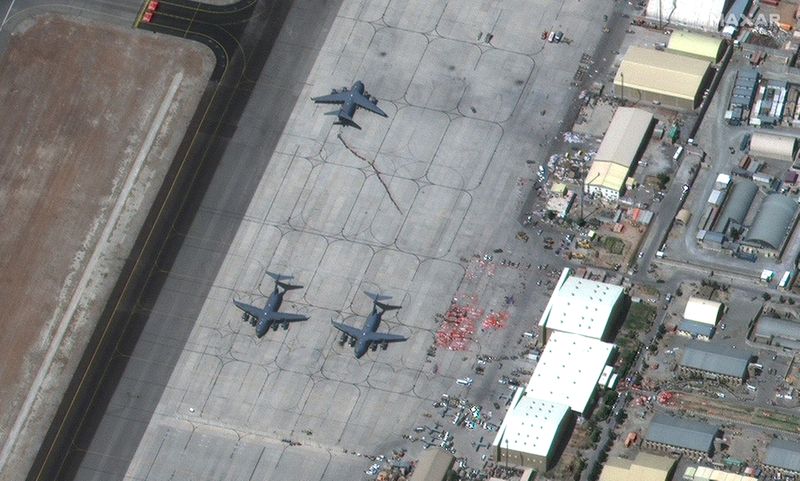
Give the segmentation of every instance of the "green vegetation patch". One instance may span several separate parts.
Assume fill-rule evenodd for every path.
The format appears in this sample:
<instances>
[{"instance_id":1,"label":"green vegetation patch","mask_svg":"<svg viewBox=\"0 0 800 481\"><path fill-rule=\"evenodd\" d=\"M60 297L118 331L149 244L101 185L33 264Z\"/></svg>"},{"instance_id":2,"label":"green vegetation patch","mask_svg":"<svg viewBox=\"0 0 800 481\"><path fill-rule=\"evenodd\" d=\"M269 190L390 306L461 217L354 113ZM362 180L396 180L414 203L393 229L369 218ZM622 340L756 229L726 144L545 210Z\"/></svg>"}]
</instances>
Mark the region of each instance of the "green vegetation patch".
<instances>
[{"instance_id":1,"label":"green vegetation patch","mask_svg":"<svg viewBox=\"0 0 800 481\"><path fill-rule=\"evenodd\" d=\"M656 316L657 310L655 306L644 303L632 303L628 312L624 324L624 326L633 331L639 332L646 331Z\"/></svg>"},{"instance_id":2,"label":"green vegetation patch","mask_svg":"<svg viewBox=\"0 0 800 481\"><path fill-rule=\"evenodd\" d=\"M612 236L605 236L602 241L602 244L605 249L612 254L620 255L624 252L625 244L622 239Z\"/></svg>"}]
</instances>

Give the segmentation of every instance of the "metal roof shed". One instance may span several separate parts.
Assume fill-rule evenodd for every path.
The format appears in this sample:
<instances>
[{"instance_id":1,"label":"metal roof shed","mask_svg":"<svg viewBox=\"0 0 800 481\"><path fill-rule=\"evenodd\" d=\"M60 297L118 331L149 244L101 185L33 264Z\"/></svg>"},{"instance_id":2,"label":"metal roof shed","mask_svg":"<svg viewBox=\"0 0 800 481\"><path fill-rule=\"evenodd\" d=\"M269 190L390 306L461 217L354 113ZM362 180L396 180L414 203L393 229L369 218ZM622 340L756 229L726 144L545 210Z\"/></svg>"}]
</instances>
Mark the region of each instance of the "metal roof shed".
<instances>
[{"instance_id":1,"label":"metal roof shed","mask_svg":"<svg viewBox=\"0 0 800 481\"><path fill-rule=\"evenodd\" d=\"M770 317L762 317L757 323L754 330L754 336L758 338L763 338L772 339L776 338L793 341L800 341L800 323L795 321Z\"/></svg>"},{"instance_id":2,"label":"metal roof shed","mask_svg":"<svg viewBox=\"0 0 800 481\"><path fill-rule=\"evenodd\" d=\"M653 418L645 438L645 440L655 443L707 453L712 451L714 441L719 431L719 427L666 414L658 413Z\"/></svg>"},{"instance_id":3,"label":"metal roof shed","mask_svg":"<svg viewBox=\"0 0 800 481\"><path fill-rule=\"evenodd\" d=\"M792 226L797 207L796 202L790 198L779 194L771 194L765 198L747 235L746 239L747 243L776 250L780 248L785 238Z\"/></svg>"},{"instance_id":4,"label":"metal roof shed","mask_svg":"<svg viewBox=\"0 0 800 481\"><path fill-rule=\"evenodd\" d=\"M700 370L715 374L740 378L744 378L747 371L748 364L753 357L752 353L746 351L734 349L726 346L701 342L696 342L686 347L681 358L680 365L687 368Z\"/></svg>"},{"instance_id":5,"label":"metal roof shed","mask_svg":"<svg viewBox=\"0 0 800 481\"><path fill-rule=\"evenodd\" d=\"M800 444L784 440L773 440L767 450L767 454L764 463L766 465L776 467L783 470L794 472L800 472Z\"/></svg>"},{"instance_id":6,"label":"metal roof shed","mask_svg":"<svg viewBox=\"0 0 800 481\"><path fill-rule=\"evenodd\" d=\"M757 192L758 188L752 181L746 180L734 184L717 221L717 229L721 231L726 229L730 221L736 222L734 223L741 225L745 217L751 206Z\"/></svg>"},{"instance_id":7,"label":"metal roof shed","mask_svg":"<svg viewBox=\"0 0 800 481\"><path fill-rule=\"evenodd\" d=\"M674 31L670 37L667 50L716 63L720 60L723 52L723 43L721 39L700 34L682 31Z\"/></svg>"},{"instance_id":8,"label":"metal roof shed","mask_svg":"<svg viewBox=\"0 0 800 481\"><path fill-rule=\"evenodd\" d=\"M760 157L791 162L794 158L796 154L796 138L788 136L772 134L763 132L756 132L752 134L750 145L750 154L756 157Z\"/></svg>"}]
</instances>

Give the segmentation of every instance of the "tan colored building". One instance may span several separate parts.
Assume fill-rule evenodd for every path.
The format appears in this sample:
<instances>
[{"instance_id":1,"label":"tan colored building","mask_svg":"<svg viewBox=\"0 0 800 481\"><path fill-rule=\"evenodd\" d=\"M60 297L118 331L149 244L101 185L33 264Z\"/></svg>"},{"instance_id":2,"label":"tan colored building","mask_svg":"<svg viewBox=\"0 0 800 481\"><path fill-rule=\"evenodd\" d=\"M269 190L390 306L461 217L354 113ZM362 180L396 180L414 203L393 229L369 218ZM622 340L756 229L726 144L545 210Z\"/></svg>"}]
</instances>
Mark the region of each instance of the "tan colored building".
<instances>
[{"instance_id":1,"label":"tan colored building","mask_svg":"<svg viewBox=\"0 0 800 481\"><path fill-rule=\"evenodd\" d=\"M754 132L751 137L749 151L750 155L754 157L765 158L792 162L797 152L797 138L790 136L773 134L762 132Z\"/></svg>"},{"instance_id":2,"label":"tan colored building","mask_svg":"<svg viewBox=\"0 0 800 481\"><path fill-rule=\"evenodd\" d=\"M455 459L452 454L440 448L432 448L425 451L421 454L416 466L410 477L410 481L445 481L452 469Z\"/></svg>"},{"instance_id":3,"label":"tan colored building","mask_svg":"<svg viewBox=\"0 0 800 481\"><path fill-rule=\"evenodd\" d=\"M585 192L600 195L610 200L615 200L624 193L626 180L650 136L653 120L653 114L637 108L619 107L616 111L599 147L589 171L585 178Z\"/></svg>"},{"instance_id":4,"label":"tan colored building","mask_svg":"<svg viewBox=\"0 0 800 481\"><path fill-rule=\"evenodd\" d=\"M628 50L618 70L614 80L616 94L630 102L638 102L655 103L666 107L683 110L693 110L701 104L703 91L711 76L710 62L673 53L632 46Z\"/></svg>"},{"instance_id":5,"label":"tan colored building","mask_svg":"<svg viewBox=\"0 0 800 481\"><path fill-rule=\"evenodd\" d=\"M681 31L676 31L671 34L667 49L668 51L708 61L712 63L717 63L721 58L724 51L724 44L721 39L696 33Z\"/></svg>"},{"instance_id":6,"label":"tan colored building","mask_svg":"<svg viewBox=\"0 0 800 481\"><path fill-rule=\"evenodd\" d=\"M666 481L671 479L674 473L676 465L676 460L669 457L640 452L634 460L630 460L618 457L610 457L607 461L600 475L599 481Z\"/></svg>"},{"instance_id":7,"label":"tan colored building","mask_svg":"<svg viewBox=\"0 0 800 481\"><path fill-rule=\"evenodd\" d=\"M625 191L625 183L629 169L614 163L594 160L586 176L585 187L587 193L598 195L612 201L618 199Z\"/></svg>"}]
</instances>

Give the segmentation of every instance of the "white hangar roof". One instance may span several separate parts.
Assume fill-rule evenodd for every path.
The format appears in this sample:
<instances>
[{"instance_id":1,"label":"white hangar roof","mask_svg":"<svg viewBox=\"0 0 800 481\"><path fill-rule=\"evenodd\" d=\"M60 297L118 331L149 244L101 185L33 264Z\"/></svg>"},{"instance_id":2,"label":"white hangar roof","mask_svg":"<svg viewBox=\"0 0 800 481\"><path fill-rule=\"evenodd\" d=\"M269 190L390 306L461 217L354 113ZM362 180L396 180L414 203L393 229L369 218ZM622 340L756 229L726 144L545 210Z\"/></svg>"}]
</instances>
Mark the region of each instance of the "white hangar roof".
<instances>
[{"instance_id":1,"label":"white hangar roof","mask_svg":"<svg viewBox=\"0 0 800 481\"><path fill-rule=\"evenodd\" d=\"M606 331L608 323L615 308L623 295L623 290L620 286L584 279L573 277L570 268L565 268L560 278L540 320L539 325L553 330L578 334L597 339L601 339Z\"/></svg>"},{"instance_id":2,"label":"white hangar roof","mask_svg":"<svg viewBox=\"0 0 800 481\"><path fill-rule=\"evenodd\" d=\"M691 297L688 301L683 316L687 320L693 321L705 324L715 325L719 319L721 311L722 305L720 302L713 301L697 297Z\"/></svg>"},{"instance_id":3,"label":"white hangar roof","mask_svg":"<svg viewBox=\"0 0 800 481\"><path fill-rule=\"evenodd\" d=\"M527 391L541 400L569 405L572 410L584 414L591 400L615 345L580 335L562 332L554 332L548 341L528 385Z\"/></svg>"},{"instance_id":4,"label":"white hangar roof","mask_svg":"<svg viewBox=\"0 0 800 481\"><path fill-rule=\"evenodd\" d=\"M553 448L558 434L558 430L569 410L567 405L545 401L535 398L533 393L526 393L523 388L518 388L508 412L504 418L493 443L494 446L504 447L510 450L527 453L547 458Z\"/></svg>"}]
</instances>

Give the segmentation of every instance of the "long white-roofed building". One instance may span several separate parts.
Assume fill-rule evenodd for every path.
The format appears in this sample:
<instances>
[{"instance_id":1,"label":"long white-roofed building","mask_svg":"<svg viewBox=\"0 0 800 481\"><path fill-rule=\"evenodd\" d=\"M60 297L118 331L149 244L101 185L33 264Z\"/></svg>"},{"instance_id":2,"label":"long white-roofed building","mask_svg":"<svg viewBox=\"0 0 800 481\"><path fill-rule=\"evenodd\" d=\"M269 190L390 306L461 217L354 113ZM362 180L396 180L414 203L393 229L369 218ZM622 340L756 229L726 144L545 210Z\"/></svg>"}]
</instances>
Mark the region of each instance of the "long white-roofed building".
<instances>
[{"instance_id":1,"label":"long white-roofed building","mask_svg":"<svg viewBox=\"0 0 800 481\"><path fill-rule=\"evenodd\" d=\"M559 331L583 335L594 339L607 340L611 336L623 305L623 288L616 285L579 278L574 276L571 268L564 268L539 322L543 336L548 339L552 331Z\"/></svg>"},{"instance_id":2,"label":"long white-roofed building","mask_svg":"<svg viewBox=\"0 0 800 481\"><path fill-rule=\"evenodd\" d=\"M536 398L533 393L529 393L523 388L518 388L512 400L509 410L503 420L492 445L494 457L499 462L534 468L542 472L547 470L554 464L560 443L566 440L570 434L573 417L568 405L546 401Z\"/></svg>"},{"instance_id":3,"label":"long white-roofed building","mask_svg":"<svg viewBox=\"0 0 800 481\"><path fill-rule=\"evenodd\" d=\"M563 403L567 405L575 412L581 415L587 414L592 408L598 387L605 387L611 376L607 375L611 368L607 364L616 348L613 344L571 333L555 332L550 338L528 383L528 391L537 398L546 401Z\"/></svg>"}]
</instances>

